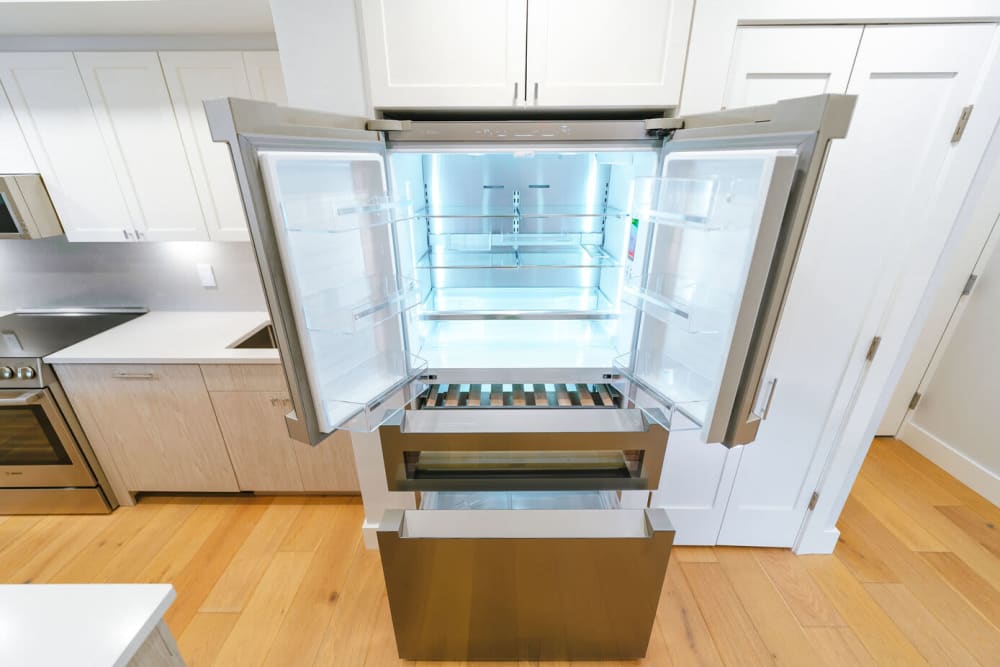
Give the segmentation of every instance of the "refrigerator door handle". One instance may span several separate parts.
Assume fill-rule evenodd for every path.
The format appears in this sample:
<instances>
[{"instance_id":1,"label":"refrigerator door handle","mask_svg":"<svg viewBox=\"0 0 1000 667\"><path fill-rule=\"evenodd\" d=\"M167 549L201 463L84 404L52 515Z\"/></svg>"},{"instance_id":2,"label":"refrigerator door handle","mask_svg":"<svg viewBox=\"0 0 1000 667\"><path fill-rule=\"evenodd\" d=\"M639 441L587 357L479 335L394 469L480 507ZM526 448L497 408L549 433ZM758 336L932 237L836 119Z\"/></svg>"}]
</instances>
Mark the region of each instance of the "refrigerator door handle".
<instances>
[{"instance_id":1,"label":"refrigerator door handle","mask_svg":"<svg viewBox=\"0 0 1000 667\"><path fill-rule=\"evenodd\" d=\"M771 378L765 382L760 393L759 393L757 402L752 414L761 420L766 420L769 414L775 393L778 380L777 378Z\"/></svg>"}]
</instances>

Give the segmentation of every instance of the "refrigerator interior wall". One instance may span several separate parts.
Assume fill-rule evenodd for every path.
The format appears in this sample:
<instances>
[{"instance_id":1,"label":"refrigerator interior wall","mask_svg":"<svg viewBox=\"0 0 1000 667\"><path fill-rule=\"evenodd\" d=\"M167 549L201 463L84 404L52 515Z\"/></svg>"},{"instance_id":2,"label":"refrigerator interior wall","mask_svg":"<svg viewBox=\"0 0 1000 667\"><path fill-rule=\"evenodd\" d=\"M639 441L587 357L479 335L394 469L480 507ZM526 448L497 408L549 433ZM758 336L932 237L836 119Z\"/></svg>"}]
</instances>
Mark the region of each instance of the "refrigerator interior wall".
<instances>
[{"instance_id":1,"label":"refrigerator interior wall","mask_svg":"<svg viewBox=\"0 0 1000 667\"><path fill-rule=\"evenodd\" d=\"M416 219L400 230L400 261L404 272L415 276L425 301L410 312L407 324L411 349L437 371L483 368L512 369L575 369L607 372L615 356L630 348L634 327L634 311L622 308L621 293L626 263L633 183L640 177L655 175L658 157L653 148L602 152L590 150L521 150L514 152L389 152L393 193L414 203Z\"/></svg>"}]
</instances>

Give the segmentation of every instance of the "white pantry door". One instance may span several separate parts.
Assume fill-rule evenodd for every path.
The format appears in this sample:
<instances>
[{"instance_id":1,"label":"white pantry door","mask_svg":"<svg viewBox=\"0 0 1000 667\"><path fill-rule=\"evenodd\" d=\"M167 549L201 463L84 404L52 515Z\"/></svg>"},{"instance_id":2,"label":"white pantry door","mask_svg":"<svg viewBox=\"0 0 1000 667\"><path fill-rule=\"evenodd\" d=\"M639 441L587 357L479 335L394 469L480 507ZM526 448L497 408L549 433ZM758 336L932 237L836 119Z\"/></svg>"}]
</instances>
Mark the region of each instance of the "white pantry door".
<instances>
[{"instance_id":1,"label":"white pantry door","mask_svg":"<svg viewBox=\"0 0 1000 667\"><path fill-rule=\"evenodd\" d=\"M182 139L186 150L211 240L224 241L249 241L246 220L228 146L213 142L203 106L204 100L228 97L251 97L243 54L236 51L217 51L213 52L160 52L159 56L172 101Z\"/></svg>"},{"instance_id":2,"label":"white pantry door","mask_svg":"<svg viewBox=\"0 0 1000 667\"><path fill-rule=\"evenodd\" d=\"M133 221L125 202L120 184L72 53L0 53L0 81L44 181L69 241L128 241L133 231Z\"/></svg>"},{"instance_id":3,"label":"white pantry door","mask_svg":"<svg viewBox=\"0 0 1000 667\"><path fill-rule=\"evenodd\" d=\"M743 27L738 29L725 104L727 108L774 103L781 99L827 93L845 93L862 31L861 27L797 27ZM695 432L679 432L670 434L659 490L653 493L652 505L666 508L677 531L676 543L681 544L716 544L740 462L745 447L728 449L719 444L704 444ZM759 480L763 485L776 478L780 471L769 471ZM748 447L758 447L768 430L762 426L756 441ZM773 406L767 422L778 421L777 406ZM783 378L777 391L784 394Z\"/></svg>"},{"instance_id":4,"label":"white pantry door","mask_svg":"<svg viewBox=\"0 0 1000 667\"><path fill-rule=\"evenodd\" d=\"M838 400L838 391L853 378L864 378L865 348L872 335L865 323L888 310L909 247L928 224L952 225L952 219L925 220L953 148L950 137L963 107L972 102L995 30L992 24L865 27L846 93L859 96L847 138L832 144L773 346L767 376L779 379L768 419L762 423L756 442L744 447L718 540L719 544L789 547L794 543L850 402ZM883 341L883 354L899 342Z\"/></svg>"},{"instance_id":5,"label":"white pantry door","mask_svg":"<svg viewBox=\"0 0 1000 667\"><path fill-rule=\"evenodd\" d=\"M694 0L531 0L528 5L527 38L527 105L532 106L556 106L618 107L627 106L666 107L679 105Z\"/></svg>"},{"instance_id":6,"label":"white pantry door","mask_svg":"<svg viewBox=\"0 0 1000 667\"><path fill-rule=\"evenodd\" d=\"M243 53L243 59L245 64L248 82L252 99L272 102L281 106L288 106L286 89L278 51L249 51Z\"/></svg>"},{"instance_id":7,"label":"white pantry door","mask_svg":"<svg viewBox=\"0 0 1000 667\"><path fill-rule=\"evenodd\" d=\"M84 52L74 54L89 97L125 195L139 238L152 241L167 240L208 240L204 218L159 61L155 52Z\"/></svg>"}]
</instances>

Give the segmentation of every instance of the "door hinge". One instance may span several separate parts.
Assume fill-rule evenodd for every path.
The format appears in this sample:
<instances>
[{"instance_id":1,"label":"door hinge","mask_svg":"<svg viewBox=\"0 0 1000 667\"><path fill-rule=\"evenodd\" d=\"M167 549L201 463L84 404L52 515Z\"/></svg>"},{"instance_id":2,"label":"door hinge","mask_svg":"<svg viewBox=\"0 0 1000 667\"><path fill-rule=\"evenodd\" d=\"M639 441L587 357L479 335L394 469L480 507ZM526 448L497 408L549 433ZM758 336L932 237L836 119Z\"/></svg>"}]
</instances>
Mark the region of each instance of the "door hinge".
<instances>
[{"instance_id":1,"label":"door hinge","mask_svg":"<svg viewBox=\"0 0 1000 667\"><path fill-rule=\"evenodd\" d=\"M963 296L968 296L972 291L979 277L975 274L971 274L964 285L961 294Z\"/></svg>"},{"instance_id":2,"label":"door hinge","mask_svg":"<svg viewBox=\"0 0 1000 667\"><path fill-rule=\"evenodd\" d=\"M964 107L961 112L958 120L951 137L951 143L957 143L961 139L969 119L973 110L974 106L970 104Z\"/></svg>"},{"instance_id":3,"label":"door hinge","mask_svg":"<svg viewBox=\"0 0 1000 667\"><path fill-rule=\"evenodd\" d=\"M916 408L920 401L922 397L921 392L914 392L914 393L907 407L908 410L912 410Z\"/></svg>"},{"instance_id":4,"label":"door hinge","mask_svg":"<svg viewBox=\"0 0 1000 667\"><path fill-rule=\"evenodd\" d=\"M684 118L674 117L649 118L644 121L646 131L663 130L674 130L683 129L684 125Z\"/></svg>"},{"instance_id":5,"label":"door hinge","mask_svg":"<svg viewBox=\"0 0 1000 667\"><path fill-rule=\"evenodd\" d=\"M406 131L411 129L412 125L412 121L406 120L384 119L374 119L366 121L366 129L370 131Z\"/></svg>"},{"instance_id":6,"label":"door hinge","mask_svg":"<svg viewBox=\"0 0 1000 667\"><path fill-rule=\"evenodd\" d=\"M811 496L807 507L809 511L810 510L814 510L819 500L819 493L814 491Z\"/></svg>"},{"instance_id":7,"label":"door hinge","mask_svg":"<svg viewBox=\"0 0 1000 667\"><path fill-rule=\"evenodd\" d=\"M868 361L872 361L874 358L877 352L882 340L880 336L875 336L872 340L868 348L865 358Z\"/></svg>"}]
</instances>

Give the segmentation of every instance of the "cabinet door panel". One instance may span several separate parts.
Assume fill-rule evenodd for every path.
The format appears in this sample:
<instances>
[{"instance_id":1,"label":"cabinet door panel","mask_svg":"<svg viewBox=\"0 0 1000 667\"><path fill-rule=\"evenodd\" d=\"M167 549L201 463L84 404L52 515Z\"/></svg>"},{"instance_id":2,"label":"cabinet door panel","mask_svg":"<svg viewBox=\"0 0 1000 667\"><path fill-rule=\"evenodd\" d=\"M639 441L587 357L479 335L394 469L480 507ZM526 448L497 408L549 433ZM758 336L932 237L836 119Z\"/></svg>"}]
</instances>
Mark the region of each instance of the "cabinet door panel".
<instances>
[{"instance_id":1,"label":"cabinet door panel","mask_svg":"<svg viewBox=\"0 0 1000 667\"><path fill-rule=\"evenodd\" d=\"M587 106L602 107L645 106L658 107L675 106L679 103L693 2L689 0L627 0L616 2L601 0L532 0L529 5L527 55L527 101L530 106Z\"/></svg>"},{"instance_id":2,"label":"cabinet door panel","mask_svg":"<svg viewBox=\"0 0 1000 667\"><path fill-rule=\"evenodd\" d=\"M122 188L108 152L72 53L2 53L0 57L0 80L22 131L70 241L128 241L134 224L122 193Z\"/></svg>"},{"instance_id":3,"label":"cabinet door panel","mask_svg":"<svg viewBox=\"0 0 1000 667\"><path fill-rule=\"evenodd\" d=\"M467 106L507 107L516 105L524 99L526 0L362 0L361 7L371 88L371 100L374 107Z\"/></svg>"},{"instance_id":4,"label":"cabinet door panel","mask_svg":"<svg viewBox=\"0 0 1000 667\"><path fill-rule=\"evenodd\" d=\"M100 432L100 437L128 491L203 492L235 492L238 487L214 411L198 366L187 365L64 365L58 368L59 377L72 403L90 415Z\"/></svg>"},{"instance_id":5,"label":"cabinet door panel","mask_svg":"<svg viewBox=\"0 0 1000 667\"><path fill-rule=\"evenodd\" d=\"M204 100L233 96L247 98L251 96L242 52L160 52L160 58L176 116L180 133L190 161L209 236L212 240L227 241L249 241L245 217L229 153L225 145L213 143L203 107Z\"/></svg>"},{"instance_id":6,"label":"cabinet door panel","mask_svg":"<svg viewBox=\"0 0 1000 667\"><path fill-rule=\"evenodd\" d=\"M791 27L739 27L736 33L725 99L725 108L732 108L768 104L784 99L828 93L845 93L864 27L859 26L795 26Z\"/></svg>"},{"instance_id":7,"label":"cabinet door panel","mask_svg":"<svg viewBox=\"0 0 1000 667\"><path fill-rule=\"evenodd\" d=\"M268 51L261 51L257 52L244 52L243 55L251 97L258 100L267 101L283 106L288 106L287 95L281 65L278 52Z\"/></svg>"},{"instance_id":8,"label":"cabinet door panel","mask_svg":"<svg viewBox=\"0 0 1000 667\"><path fill-rule=\"evenodd\" d=\"M138 231L149 240L204 240L208 237L200 204L159 61L154 52L76 53L76 60L129 205Z\"/></svg>"},{"instance_id":9,"label":"cabinet door panel","mask_svg":"<svg viewBox=\"0 0 1000 667\"><path fill-rule=\"evenodd\" d=\"M976 100L976 86L996 29L988 25L866 26L846 92L859 95L848 136L831 148L775 340L766 375L779 379L768 418L761 425L756 442L744 450L719 538L719 544L792 546L831 449L836 446L840 427L866 373L865 348L874 335L887 329L884 318L903 288L898 283L912 249L925 241L933 225L951 225L955 214L930 221L929 216L955 152L950 135L963 106ZM878 355L892 355L902 341L885 338Z\"/></svg>"},{"instance_id":10,"label":"cabinet door panel","mask_svg":"<svg viewBox=\"0 0 1000 667\"><path fill-rule=\"evenodd\" d=\"M37 167L26 142L24 136L2 87L0 87L0 173L10 174L21 173L31 173L37 171Z\"/></svg>"},{"instance_id":11,"label":"cabinet door panel","mask_svg":"<svg viewBox=\"0 0 1000 667\"><path fill-rule=\"evenodd\" d=\"M289 403L287 395L281 392L261 392L226 391L211 393L211 398L241 490L285 492L290 491L302 491L303 487L293 447L294 443L290 440L285 429L282 407Z\"/></svg>"},{"instance_id":12,"label":"cabinet door panel","mask_svg":"<svg viewBox=\"0 0 1000 667\"><path fill-rule=\"evenodd\" d=\"M327 491L349 493L358 493L360 490L350 433L341 430L336 432L314 447L295 441L290 441L297 445L295 449L303 484L304 491Z\"/></svg>"}]
</instances>

